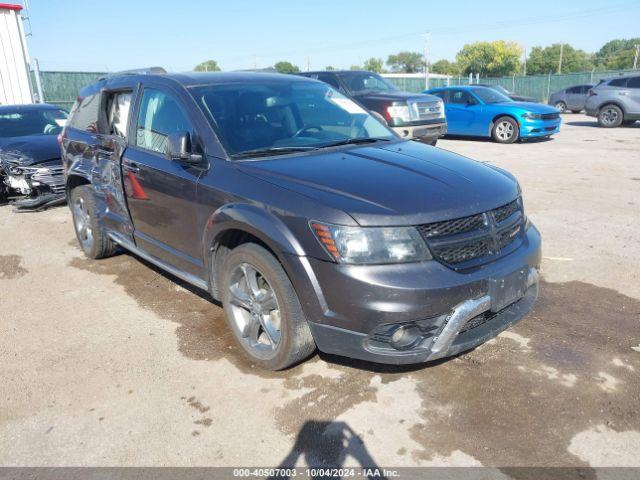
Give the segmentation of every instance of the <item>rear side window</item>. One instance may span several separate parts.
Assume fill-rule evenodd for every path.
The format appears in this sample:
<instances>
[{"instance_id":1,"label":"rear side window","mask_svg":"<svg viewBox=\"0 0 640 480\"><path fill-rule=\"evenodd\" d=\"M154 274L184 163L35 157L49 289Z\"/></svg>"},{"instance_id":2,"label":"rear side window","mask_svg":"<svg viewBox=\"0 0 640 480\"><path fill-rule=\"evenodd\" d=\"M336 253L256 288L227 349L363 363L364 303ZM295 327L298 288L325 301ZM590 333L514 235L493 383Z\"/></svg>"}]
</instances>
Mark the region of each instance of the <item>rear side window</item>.
<instances>
[{"instance_id":1,"label":"rear side window","mask_svg":"<svg viewBox=\"0 0 640 480\"><path fill-rule=\"evenodd\" d=\"M334 76L327 74L317 74L317 79L323 82L328 84L337 89L340 89L340 85L338 81Z\"/></svg>"},{"instance_id":2,"label":"rear side window","mask_svg":"<svg viewBox=\"0 0 640 480\"><path fill-rule=\"evenodd\" d=\"M117 135L123 138L127 138L127 132L131 99L131 92L120 92L114 94L109 98L108 107L108 118L110 134Z\"/></svg>"},{"instance_id":3,"label":"rear side window","mask_svg":"<svg viewBox=\"0 0 640 480\"><path fill-rule=\"evenodd\" d=\"M626 87L627 85L627 78L620 78L612 80L609 83L610 86L622 87Z\"/></svg>"},{"instance_id":4,"label":"rear side window","mask_svg":"<svg viewBox=\"0 0 640 480\"><path fill-rule=\"evenodd\" d=\"M581 93L582 89L582 87L580 86L576 86L568 89L567 92L569 94L576 94Z\"/></svg>"},{"instance_id":5,"label":"rear side window","mask_svg":"<svg viewBox=\"0 0 640 480\"><path fill-rule=\"evenodd\" d=\"M76 129L90 132L91 133L97 133L98 130L97 125L98 115L100 104L100 98L99 94L93 94L85 97L74 106L69 122L69 126Z\"/></svg>"},{"instance_id":6,"label":"rear side window","mask_svg":"<svg viewBox=\"0 0 640 480\"><path fill-rule=\"evenodd\" d=\"M139 147L163 154L168 135L183 132L192 133L192 128L186 116L176 101L170 94L154 89L145 89L143 94L137 123L135 144Z\"/></svg>"},{"instance_id":7,"label":"rear side window","mask_svg":"<svg viewBox=\"0 0 640 480\"><path fill-rule=\"evenodd\" d=\"M446 103L448 100L448 91L444 90L446 91L440 91L434 92L431 94L438 97L441 99Z\"/></svg>"},{"instance_id":8,"label":"rear side window","mask_svg":"<svg viewBox=\"0 0 640 480\"><path fill-rule=\"evenodd\" d=\"M632 88L636 89L640 88L640 76L636 77L633 77L629 79L627 84L628 88Z\"/></svg>"}]
</instances>

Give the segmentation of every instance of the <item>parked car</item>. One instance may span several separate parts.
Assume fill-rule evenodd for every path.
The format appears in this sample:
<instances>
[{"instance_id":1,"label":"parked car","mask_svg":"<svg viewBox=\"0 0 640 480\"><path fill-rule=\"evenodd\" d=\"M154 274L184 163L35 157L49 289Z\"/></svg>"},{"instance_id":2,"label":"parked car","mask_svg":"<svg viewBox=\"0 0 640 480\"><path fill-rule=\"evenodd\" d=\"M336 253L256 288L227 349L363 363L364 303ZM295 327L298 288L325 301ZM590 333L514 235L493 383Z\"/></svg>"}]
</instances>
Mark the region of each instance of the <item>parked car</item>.
<instances>
[{"instance_id":1,"label":"parked car","mask_svg":"<svg viewBox=\"0 0 640 480\"><path fill-rule=\"evenodd\" d=\"M403 138L416 139L435 146L438 138L444 135L447 130L447 125L443 105L439 99L429 95L404 92L397 89L392 83L375 73L366 71L323 71L319 72L305 72L300 75L325 82L371 111L380 115L395 132Z\"/></svg>"},{"instance_id":2,"label":"parked car","mask_svg":"<svg viewBox=\"0 0 640 480\"><path fill-rule=\"evenodd\" d=\"M588 91L594 86L591 84L583 84L569 87L553 93L549 96L548 104L554 106L558 112L563 113L570 110L574 113L580 113L585 107Z\"/></svg>"},{"instance_id":3,"label":"parked car","mask_svg":"<svg viewBox=\"0 0 640 480\"><path fill-rule=\"evenodd\" d=\"M538 100L533 97L520 95L514 92L512 92L500 85L492 84L475 84L478 86L482 86L493 89L505 95L514 101L523 102L539 103Z\"/></svg>"},{"instance_id":4,"label":"parked car","mask_svg":"<svg viewBox=\"0 0 640 480\"><path fill-rule=\"evenodd\" d=\"M8 105L0 106L0 197L20 195L25 197L13 203L17 209L34 209L43 208L64 202L64 181L57 135L61 132L68 113L54 105L42 104Z\"/></svg>"},{"instance_id":5,"label":"parked car","mask_svg":"<svg viewBox=\"0 0 640 480\"><path fill-rule=\"evenodd\" d=\"M497 143L513 143L519 140L537 137L548 137L559 132L561 120L557 111L551 107L539 103L516 102L496 90L480 86L473 85L469 86L445 87L426 91L439 97L444 101L448 125L448 133L454 135L492 137Z\"/></svg>"},{"instance_id":6,"label":"parked car","mask_svg":"<svg viewBox=\"0 0 640 480\"><path fill-rule=\"evenodd\" d=\"M588 91L586 105L586 115L597 117L599 125L606 128L613 128L623 125L630 125L640 119L640 75L635 74L604 80Z\"/></svg>"},{"instance_id":7,"label":"parked car","mask_svg":"<svg viewBox=\"0 0 640 480\"><path fill-rule=\"evenodd\" d=\"M231 332L252 361L268 369L282 369L307 357L318 347L321 351L378 362L398 364L422 362L469 350L516 323L531 309L537 295L541 236L525 215L520 187L514 176L504 170L415 142L401 139L367 111L325 83L294 75L246 73L196 73L184 74L114 76L84 87L62 136L67 192L79 245L89 258L111 256L119 245L222 301Z\"/></svg>"}]
</instances>

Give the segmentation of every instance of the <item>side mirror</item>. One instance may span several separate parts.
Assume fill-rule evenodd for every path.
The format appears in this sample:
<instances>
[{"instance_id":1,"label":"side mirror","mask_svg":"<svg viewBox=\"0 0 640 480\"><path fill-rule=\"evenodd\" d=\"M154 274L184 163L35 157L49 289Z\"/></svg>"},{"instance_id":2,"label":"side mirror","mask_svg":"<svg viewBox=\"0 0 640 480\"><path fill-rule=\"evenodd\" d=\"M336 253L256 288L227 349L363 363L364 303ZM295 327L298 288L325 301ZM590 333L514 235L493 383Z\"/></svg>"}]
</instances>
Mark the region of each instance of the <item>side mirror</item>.
<instances>
[{"instance_id":1,"label":"side mirror","mask_svg":"<svg viewBox=\"0 0 640 480\"><path fill-rule=\"evenodd\" d=\"M202 155L191 153L191 139L188 132L178 132L168 135L165 146L165 154L168 160L177 161L190 164L199 164L202 160Z\"/></svg>"}]
</instances>

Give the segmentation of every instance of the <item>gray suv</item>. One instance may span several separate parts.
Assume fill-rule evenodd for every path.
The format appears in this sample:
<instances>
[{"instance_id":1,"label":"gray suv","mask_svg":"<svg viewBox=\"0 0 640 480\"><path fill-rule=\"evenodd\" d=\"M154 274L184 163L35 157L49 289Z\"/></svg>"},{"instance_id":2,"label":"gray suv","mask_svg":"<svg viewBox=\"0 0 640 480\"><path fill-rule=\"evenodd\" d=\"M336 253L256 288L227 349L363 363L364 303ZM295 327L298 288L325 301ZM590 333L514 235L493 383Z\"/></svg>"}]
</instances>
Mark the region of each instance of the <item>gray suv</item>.
<instances>
[{"instance_id":1,"label":"gray suv","mask_svg":"<svg viewBox=\"0 0 640 480\"><path fill-rule=\"evenodd\" d=\"M251 361L268 369L282 369L305 358L315 350L384 363L416 363L449 356L473 348L519 321L532 307L537 296L541 236L525 215L520 187L514 176L502 169L419 143L402 139L361 106L324 83L299 76L250 73L130 74L107 77L82 90L61 138L67 192L79 245L89 258L112 256L120 246L221 301L232 333ZM213 326L211 335L224 335Z\"/></svg>"},{"instance_id":2,"label":"gray suv","mask_svg":"<svg viewBox=\"0 0 640 480\"><path fill-rule=\"evenodd\" d=\"M590 84L583 84L581 85L575 85L553 93L549 98L548 104L555 107L561 114L569 110L574 113L578 113L584 109L587 98L587 92L594 86Z\"/></svg>"},{"instance_id":3,"label":"gray suv","mask_svg":"<svg viewBox=\"0 0 640 480\"><path fill-rule=\"evenodd\" d=\"M603 80L589 91L587 101L585 106L587 115L597 117L599 125L606 128L613 128L623 125L629 125L640 119L640 75L633 75Z\"/></svg>"}]
</instances>

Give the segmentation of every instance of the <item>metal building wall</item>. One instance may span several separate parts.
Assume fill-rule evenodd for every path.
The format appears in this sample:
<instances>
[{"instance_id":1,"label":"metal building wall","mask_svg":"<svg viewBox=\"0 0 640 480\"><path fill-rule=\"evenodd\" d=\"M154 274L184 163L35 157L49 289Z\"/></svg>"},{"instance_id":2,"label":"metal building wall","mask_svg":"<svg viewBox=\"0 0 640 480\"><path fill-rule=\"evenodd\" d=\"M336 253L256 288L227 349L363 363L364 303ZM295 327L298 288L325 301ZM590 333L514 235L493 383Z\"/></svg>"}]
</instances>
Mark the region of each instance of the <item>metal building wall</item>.
<instances>
[{"instance_id":1,"label":"metal building wall","mask_svg":"<svg viewBox=\"0 0 640 480\"><path fill-rule=\"evenodd\" d=\"M28 69L28 55L21 24L22 20L19 14L22 7L17 5L0 4L0 104L18 104L33 103L31 92Z\"/></svg>"}]
</instances>

